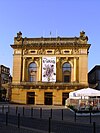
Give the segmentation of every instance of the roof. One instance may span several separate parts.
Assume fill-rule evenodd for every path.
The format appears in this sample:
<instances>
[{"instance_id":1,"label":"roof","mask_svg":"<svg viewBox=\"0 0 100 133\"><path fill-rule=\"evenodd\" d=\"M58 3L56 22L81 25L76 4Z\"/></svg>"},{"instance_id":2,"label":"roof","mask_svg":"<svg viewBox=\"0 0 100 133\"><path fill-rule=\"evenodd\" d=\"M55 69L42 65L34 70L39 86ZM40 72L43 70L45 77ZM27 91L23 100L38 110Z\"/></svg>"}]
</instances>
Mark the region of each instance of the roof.
<instances>
[{"instance_id":1,"label":"roof","mask_svg":"<svg viewBox=\"0 0 100 133\"><path fill-rule=\"evenodd\" d=\"M88 38L89 37L85 36L85 32L81 31L83 32L80 32L80 36L78 37L75 36L75 37L51 37L47 38L49 37L45 38L47 37L33 38L26 38L28 37L22 38L22 34L21 32L17 33L17 37L14 37L14 44L10 46L13 48L29 48L27 47L35 48L33 47L38 48L36 47L41 48L46 47L50 48L49 47L53 48L54 47L73 48L73 47L78 48L84 48L89 49L89 48L91 44L89 44L87 43L88 39Z\"/></svg>"},{"instance_id":2,"label":"roof","mask_svg":"<svg viewBox=\"0 0 100 133\"><path fill-rule=\"evenodd\" d=\"M88 74L90 74L96 71L96 70L100 70L100 65L97 65L95 66L90 70Z\"/></svg>"}]
</instances>

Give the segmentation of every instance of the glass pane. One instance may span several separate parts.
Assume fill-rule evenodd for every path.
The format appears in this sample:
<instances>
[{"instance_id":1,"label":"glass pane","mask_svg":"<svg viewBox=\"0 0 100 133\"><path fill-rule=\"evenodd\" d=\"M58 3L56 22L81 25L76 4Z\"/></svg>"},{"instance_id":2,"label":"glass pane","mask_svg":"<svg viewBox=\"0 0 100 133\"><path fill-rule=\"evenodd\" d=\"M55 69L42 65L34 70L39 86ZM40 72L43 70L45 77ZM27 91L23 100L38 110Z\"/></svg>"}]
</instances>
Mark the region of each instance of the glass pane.
<instances>
[{"instance_id":1,"label":"glass pane","mask_svg":"<svg viewBox=\"0 0 100 133\"><path fill-rule=\"evenodd\" d=\"M31 63L29 66L29 68L34 68L35 67L36 68L37 67L36 63Z\"/></svg>"},{"instance_id":2,"label":"glass pane","mask_svg":"<svg viewBox=\"0 0 100 133\"><path fill-rule=\"evenodd\" d=\"M70 63L66 62L67 63L64 63L62 68L63 76L63 82L66 82L67 83L71 81L70 77L71 79L71 67Z\"/></svg>"},{"instance_id":3,"label":"glass pane","mask_svg":"<svg viewBox=\"0 0 100 133\"><path fill-rule=\"evenodd\" d=\"M71 67L69 63L66 63L62 66L65 67Z\"/></svg>"},{"instance_id":4,"label":"glass pane","mask_svg":"<svg viewBox=\"0 0 100 133\"><path fill-rule=\"evenodd\" d=\"M66 71L71 71L71 65L69 63L65 63L64 65L63 63L63 72Z\"/></svg>"},{"instance_id":5,"label":"glass pane","mask_svg":"<svg viewBox=\"0 0 100 133\"><path fill-rule=\"evenodd\" d=\"M36 81L36 76L30 76L30 82Z\"/></svg>"},{"instance_id":6,"label":"glass pane","mask_svg":"<svg viewBox=\"0 0 100 133\"><path fill-rule=\"evenodd\" d=\"M31 82L36 81L37 66L36 63L35 64L34 62L30 64L29 67L29 71L28 69L29 73L29 81Z\"/></svg>"},{"instance_id":7,"label":"glass pane","mask_svg":"<svg viewBox=\"0 0 100 133\"><path fill-rule=\"evenodd\" d=\"M70 76L65 75L64 78L64 82L70 82Z\"/></svg>"}]
</instances>

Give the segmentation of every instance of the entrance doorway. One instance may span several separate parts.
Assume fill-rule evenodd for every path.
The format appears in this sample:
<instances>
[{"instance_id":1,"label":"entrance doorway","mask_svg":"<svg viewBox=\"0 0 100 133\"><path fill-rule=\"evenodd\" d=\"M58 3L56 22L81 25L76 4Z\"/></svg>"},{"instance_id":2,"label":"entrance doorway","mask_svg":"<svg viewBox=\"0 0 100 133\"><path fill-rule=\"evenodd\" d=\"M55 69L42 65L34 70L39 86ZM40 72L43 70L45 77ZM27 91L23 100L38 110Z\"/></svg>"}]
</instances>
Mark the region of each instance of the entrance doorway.
<instances>
[{"instance_id":1,"label":"entrance doorway","mask_svg":"<svg viewBox=\"0 0 100 133\"><path fill-rule=\"evenodd\" d=\"M47 105L52 105L52 95L53 97L52 92L45 92L44 97L44 104Z\"/></svg>"},{"instance_id":2,"label":"entrance doorway","mask_svg":"<svg viewBox=\"0 0 100 133\"><path fill-rule=\"evenodd\" d=\"M65 101L68 97L69 99L69 93L64 92L63 94L62 92L62 105L65 105Z\"/></svg>"},{"instance_id":3,"label":"entrance doorway","mask_svg":"<svg viewBox=\"0 0 100 133\"><path fill-rule=\"evenodd\" d=\"M35 92L27 92L27 104L35 104Z\"/></svg>"}]
</instances>

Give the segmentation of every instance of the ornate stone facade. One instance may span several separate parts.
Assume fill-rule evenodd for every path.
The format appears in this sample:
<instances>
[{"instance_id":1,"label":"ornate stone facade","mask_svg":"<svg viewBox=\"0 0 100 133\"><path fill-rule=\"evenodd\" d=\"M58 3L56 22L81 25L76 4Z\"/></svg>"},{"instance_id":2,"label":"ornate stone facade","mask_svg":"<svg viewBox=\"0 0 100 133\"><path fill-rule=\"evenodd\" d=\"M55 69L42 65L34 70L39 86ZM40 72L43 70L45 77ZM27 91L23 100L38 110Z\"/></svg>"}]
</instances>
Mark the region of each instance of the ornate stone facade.
<instances>
[{"instance_id":1,"label":"ornate stone facade","mask_svg":"<svg viewBox=\"0 0 100 133\"><path fill-rule=\"evenodd\" d=\"M79 37L74 37L66 38L68 37L47 38L42 37L40 38L23 38L21 32L17 33L17 37L14 38L14 44L10 46L12 47L14 51L13 62L13 71L12 92L12 102L22 103L27 104L47 104L60 105L64 104L65 99L68 97L69 92L89 86L88 85L87 77L88 69L88 56L90 44L87 43L89 37L85 36L85 31L81 31ZM43 67L42 61L43 57L55 57L56 59L56 82L43 82L42 79L42 71L43 73L42 65Z\"/></svg>"}]
</instances>

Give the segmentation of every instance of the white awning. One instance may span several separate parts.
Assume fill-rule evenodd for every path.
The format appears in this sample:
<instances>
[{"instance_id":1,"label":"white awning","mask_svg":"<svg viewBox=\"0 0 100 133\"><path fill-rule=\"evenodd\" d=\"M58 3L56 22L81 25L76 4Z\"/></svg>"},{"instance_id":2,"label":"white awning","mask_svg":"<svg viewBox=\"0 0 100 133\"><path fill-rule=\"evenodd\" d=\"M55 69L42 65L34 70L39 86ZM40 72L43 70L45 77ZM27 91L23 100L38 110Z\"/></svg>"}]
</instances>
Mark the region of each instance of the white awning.
<instances>
[{"instance_id":1,"label":"white awning","mask_svg":"<svg viewBox=\"0 0 100 133\"><path fill-rule=\"evenodd\" d=\"M69 93L69 98L74 97L82 97L85 96L83 97L88 96L100 96L100 91L98 90L97 90L90 88L85 88L83 89L82 89L72 92Z\"/></svg>"}]
</instances>

